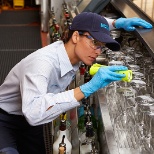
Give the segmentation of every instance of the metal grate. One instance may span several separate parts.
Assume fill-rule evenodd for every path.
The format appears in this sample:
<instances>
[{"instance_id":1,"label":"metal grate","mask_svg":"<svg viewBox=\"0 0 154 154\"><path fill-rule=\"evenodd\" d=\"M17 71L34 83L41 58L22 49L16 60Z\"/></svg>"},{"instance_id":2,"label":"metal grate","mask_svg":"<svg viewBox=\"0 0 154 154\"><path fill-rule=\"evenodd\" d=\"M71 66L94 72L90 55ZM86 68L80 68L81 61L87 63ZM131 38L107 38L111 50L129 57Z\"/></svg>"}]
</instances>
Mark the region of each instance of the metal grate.
<instances>
[{"instance_id":1,"label":"metal grate","mask_svg":"<svg viewBox=\"0 0 154 154\"><path fill-rule=\"evenodd\" d=\"M2 11L0 14L0 25L16 25L20 24L21 25L26 24L39 23L40 25L40 17L39 10L16 10L10 11L12 10L5 10L7 11Z\"/></svg>"},{"instance_id":2,"label":"metal grate","mask_svg":"<svg viewBox=\"0 0 154 154\"><path fill-rule=\"evenodd\" d=\"M52 128L52 123L47 123L49 124L45 124L44 127L44 134L45 144L46 150L46 154L52 154L52 146L53 148L52 144L53 146L53 141Z\"/></svg>"},{"instance_id":3,"label":"metal grate","mask_svg":"<svg viewBox=\"0 0 154 154\"><path fill-rule=\"evenodd\" d=\"M39 17L39 12L30 10L32 11L27 10L29 11L3 11L0 15L0 68L1 72L0 79L0 83L1 85L6 76L12 67L29 54L42 47L41 37L40 30L40 24L29 24L35 22L39 23L40 21L38 17Z\"/></svg>"}]
</instances>

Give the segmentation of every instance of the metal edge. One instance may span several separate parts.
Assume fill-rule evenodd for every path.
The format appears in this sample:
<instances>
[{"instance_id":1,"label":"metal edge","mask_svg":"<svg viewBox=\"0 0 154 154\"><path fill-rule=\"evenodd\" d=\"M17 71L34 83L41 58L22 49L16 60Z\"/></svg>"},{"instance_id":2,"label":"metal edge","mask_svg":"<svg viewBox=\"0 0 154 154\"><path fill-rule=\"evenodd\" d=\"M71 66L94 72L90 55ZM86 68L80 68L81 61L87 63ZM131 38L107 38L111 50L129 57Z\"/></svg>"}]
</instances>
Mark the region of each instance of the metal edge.
<instances>
[{"instance_id":1,"label":"metal edge","mask_svg":"<svg viewBox=\"0 0 154 154\"><path fill-rule=\"evenodd\" d=\"M111 2L110 2L121 15L127 18L136 17L142 18L143 19L149 22L153 25L154 25L154 22L142 11L131 2L128 0L111 0ZM135 32L134 32L142 43L144 44L146 48L149 52L154 59L154 36L153 38L154 34L154 29L148 29L136 28Z\"/></svg>"},{"instance_id":2,"label":"metal edge","mask_svg":"<svg viewBox=\"0 0 154 154\"><path fill-rule=\"evenodd\" d=\"M108 148L108 153L111 154L119 154L119 151L116 140L115 140L113 127L112 126L110 117L107 104L105 95L104 94L103 89L102 89L100 90L96 93L96 94L98 101L98 102L100 109L102 119L103 123L105 136Z\"/></svg>"}]
</instances>

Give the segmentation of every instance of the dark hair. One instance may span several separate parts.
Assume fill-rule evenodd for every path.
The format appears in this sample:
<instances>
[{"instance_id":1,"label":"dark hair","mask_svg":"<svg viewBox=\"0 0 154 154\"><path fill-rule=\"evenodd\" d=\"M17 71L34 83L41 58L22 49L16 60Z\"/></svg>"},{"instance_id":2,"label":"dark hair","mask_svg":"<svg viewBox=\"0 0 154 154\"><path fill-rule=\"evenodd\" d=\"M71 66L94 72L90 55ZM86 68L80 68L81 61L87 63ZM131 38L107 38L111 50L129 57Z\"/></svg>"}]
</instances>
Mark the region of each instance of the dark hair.
<instances>
[{"instance_id":1,"label":"dark hair","mask_svg":"<svg viewBox=\"0 0 154 154\"><path fill-rule=\"evenodd\" d=\"M63 33L62 38L63 42L66 43L69 41L75 31L76 30L69 30L69 29Z\"/></svg>"},{"instance_id":2,"label":"dark hair","mask_svg":"<svg viewBox=\"0 0 154 154\"><path fill-rule=\"evenodd\" d=\"M86 32L86 31L70 30L70 29L65 33L65 37L64 38L66 39L62 39L64 43L67 43L70 39L75 31L78 31L80 36L80 32L82 34Z\"/></svg>"}]
</instances>

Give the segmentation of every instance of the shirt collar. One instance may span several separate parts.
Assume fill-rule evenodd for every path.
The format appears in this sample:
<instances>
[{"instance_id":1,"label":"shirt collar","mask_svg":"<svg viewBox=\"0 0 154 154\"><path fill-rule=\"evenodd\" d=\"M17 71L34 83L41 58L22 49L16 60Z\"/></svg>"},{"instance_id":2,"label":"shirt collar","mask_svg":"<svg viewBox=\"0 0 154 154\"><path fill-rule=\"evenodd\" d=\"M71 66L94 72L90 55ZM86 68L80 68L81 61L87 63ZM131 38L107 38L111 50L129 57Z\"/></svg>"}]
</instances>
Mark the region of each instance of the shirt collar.
<instances>
[{"instance_id":1,"label":"shirt collar","mask_svg":"<svg viewBox=\"0 0 154 154\"><path fill-rule=\"evenodd\" d=\"M58 41L60 42L58 50L58 53L57 51L59 60L61 72L61 77L65 75L67 73L71 71L76 72L79 68L79 64L77 64L73 66L70 61L64 46L64 43L62 41Z\"/></svg>"}]
</instances>

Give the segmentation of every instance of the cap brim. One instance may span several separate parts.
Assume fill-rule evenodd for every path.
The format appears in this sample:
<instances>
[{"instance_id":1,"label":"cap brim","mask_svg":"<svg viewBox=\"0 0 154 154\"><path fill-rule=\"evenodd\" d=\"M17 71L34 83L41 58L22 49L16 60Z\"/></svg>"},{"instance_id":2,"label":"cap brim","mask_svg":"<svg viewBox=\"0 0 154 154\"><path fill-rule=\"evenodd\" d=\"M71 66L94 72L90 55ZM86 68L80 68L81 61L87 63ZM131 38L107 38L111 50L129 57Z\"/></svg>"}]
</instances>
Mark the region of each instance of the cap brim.
<instances>
[{"instance_id":1,"label":"cap brim","mask_svg":"<svg viewBox=\"0 0 154 154\"><path fill-rule=\"evenodd\" d=\"M113 40L111 36L101 32L96 32L92 31L94 32L89 32L95 39L101 42L106 43L106 47L107 47L112 50L115 51L119 51L120 49L120 44L116 41L114 39Z\"/></svg>"}]
</instances>

